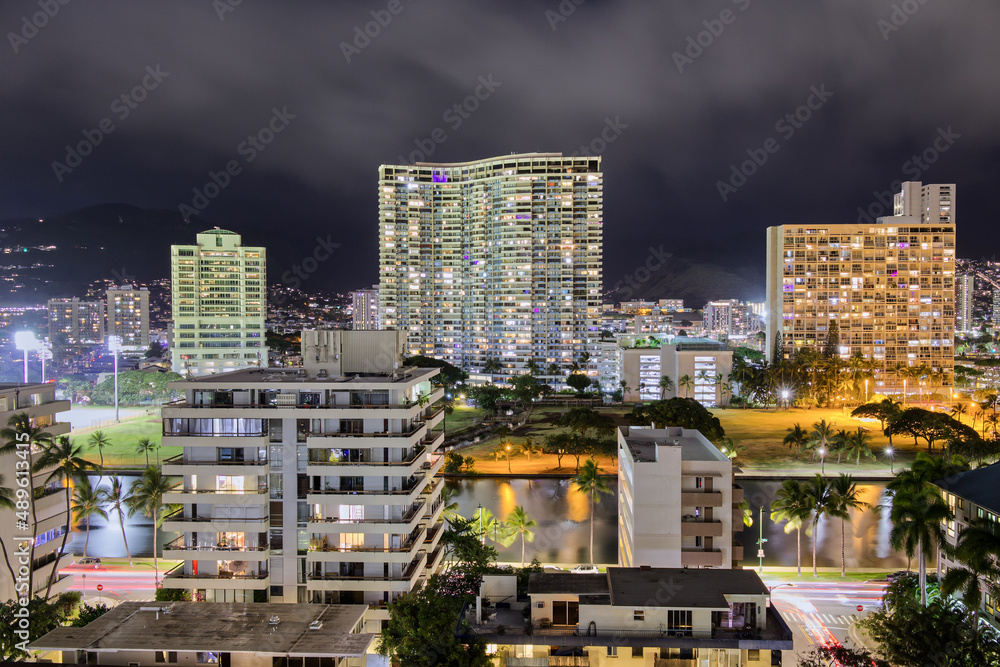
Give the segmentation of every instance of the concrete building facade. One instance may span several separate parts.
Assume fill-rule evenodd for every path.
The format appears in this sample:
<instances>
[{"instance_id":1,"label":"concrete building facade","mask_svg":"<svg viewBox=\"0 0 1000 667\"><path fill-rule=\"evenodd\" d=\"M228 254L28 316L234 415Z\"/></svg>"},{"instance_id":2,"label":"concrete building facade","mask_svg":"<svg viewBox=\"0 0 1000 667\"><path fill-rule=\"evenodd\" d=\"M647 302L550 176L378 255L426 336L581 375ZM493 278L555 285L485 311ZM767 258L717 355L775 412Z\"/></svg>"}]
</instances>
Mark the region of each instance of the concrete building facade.
<instances>
[{"instance_id":1,"label":"concrete building facade","mask_svg":"<svg viewBox=\"0 0 1000 667\"><path fill-rule=\"evenodd\" d=\"M107 334L121 337L123 349L138 351L147 349L150 343L149 320L149 288L138 288L129 285L109 288L106 293Z\"/></svg>"},{"instance_id":2,"label":"concrete building facade","mask_svg":"<svg viewBox=\"0 0 1000 667\"><path fill-rule=\"evenodd\" d=\"M267 367L268 351L265 340L265 322L267 311L266 252L263 247L242 246L240 235L217 228L197 234L195 245L176 245L171 247L171 284L173 335L171 358L173 370L181 375L193 377L250 367Z\"/></svg>"},{"instance_id":3,"label":"concrete building facade","mask_svg":"<svg viewBox=\"0 0 1000 667\"><path fill-rule=\"evenodd\" d=\"M379 169L380 303L381 327L408 331L407 353L442 359L471 373L473 381L499 381L525 371L528 360L535 359L543 369L554 363L565 368L585 351L593 353L601 315L603 227L603 178L598 157L565 157L558 153L531 153L449 164L383 165ZM483 366L492 358L502 367L495 374L483 373ZM548 382L563 383L564 375L541 377Z\"/></svg>"},{"instance_id":4,"label":"concrete building facade","mask_svg":"<svg viewBox=\"0 0 1000 667\"><path fill-rule=\"evenodd\" d=\"M69 345L93 345L102 344L105 339L105 303L100 301L82 301L77 297L59 298L48 300L48 326L49 338L56 346Z\"/></svg>"},{"instance_id":5,"label":"concrete building facade","mask_svg":"<svg viewBox=\"0 0 1000 667\"><path fill-rule=\"evenodd\" d=\"M370 289L357 290L352 292L352 314L354 330L380 330L379 311L379 294L378 285Z\"/></svg>"},{"instance_id":6,"label":"concrete building facade","mask_svg":"<svg viewBox=\"0 0 1000 667\"><path fill-rule=\"evenodd\" d=\"M732 371L732 354L724 343L710 339L679 336L655 337L626 335L618 337L618 378L625 381L628 389L623 399L629 402L661 400L681 396L693 398L706 407L725 405L731 396L727 390L727 380ZM670 376L675 388L664 391L658 386L662 375Z\"/></svg>"},{"instance_id":7,"label":"concrete building facade","mask_svg":"<svg viewBox=\"0 0 1000 667\"><path fill-rule=\"evenodd\" d=\"M974 316L975 274L969 273L957 275L955 282L955 331L965 332L970 331L974 328Z\"/></svg>"}]
</instances>

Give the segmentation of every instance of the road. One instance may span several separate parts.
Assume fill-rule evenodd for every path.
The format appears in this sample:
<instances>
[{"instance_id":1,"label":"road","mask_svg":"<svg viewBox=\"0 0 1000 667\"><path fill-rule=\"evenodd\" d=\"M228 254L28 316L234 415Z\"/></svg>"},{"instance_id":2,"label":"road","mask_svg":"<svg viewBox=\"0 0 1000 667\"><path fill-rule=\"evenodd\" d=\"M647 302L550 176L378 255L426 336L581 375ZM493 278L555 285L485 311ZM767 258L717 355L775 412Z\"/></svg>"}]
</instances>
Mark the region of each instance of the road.
<instances>
[{"instance_id":1,"label":"road","mask_svg":"<svg viewBox=\"0 0 1000 667\"><path fill-rule=\"evenodd\" d=\"M125 600L150 600L154 598L155 585L153 568L138 564L132 568L126 566L113 565L87 566L75 564L61 568L60 573L73 574L74 582L68 590L83 592L84 601L90 604L105 603L116 603ZM98 585L103 586L101 591L96 590ZM162 568L159 575L163 576Z\"/></svg>"},{"instance_id":2,"label":"road","mask_svg":"<svg viewBox=\"0 0 1000 667\"><path fill-rule=\"evenodd\" d=\"M886 584L885 580L868 582L850 581L837 581L826 579L812 580L807 576L800 579L794 576L781 578L764 576L764 583L772 588L772 602L792 630L796 655L802 655L817 645L837 643L848 646L856 645L849 635L851 625L865 616L880 603ZM858 606L863 607L859 613Z\"/></svg>"}]
</instances>

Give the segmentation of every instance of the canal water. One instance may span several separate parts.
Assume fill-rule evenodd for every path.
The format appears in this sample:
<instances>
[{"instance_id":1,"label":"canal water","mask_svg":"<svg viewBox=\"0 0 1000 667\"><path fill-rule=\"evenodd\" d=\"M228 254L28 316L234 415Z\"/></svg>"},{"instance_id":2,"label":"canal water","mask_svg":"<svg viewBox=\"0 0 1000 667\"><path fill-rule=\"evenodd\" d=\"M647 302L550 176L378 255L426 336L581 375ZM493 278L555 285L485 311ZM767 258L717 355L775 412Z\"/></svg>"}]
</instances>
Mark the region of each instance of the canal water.
<instances>
[{"instance_id":1,"label":"canal water","mask_svg":"<svg viewBox=\"0 0 1000 667\"><path fill-rule=\"evenodd\" d=\"M538 522L534 541L526 543L525 556L529 562L534 556L544 563L574 565L589 562L590 518L590 498L575 488L570 479L473 478L448 480L446 484L457 489L456 501L459 514L470 518L480 505L502 520L515 506L522 505L529 516ZM847 568L903 568L907 561L905 555L894 552L888 545L890 526L887 509L881 512L853 511L850 523L824 517L818 528L817 559L819 567L839 567L841 562L841 530L843 525ZM743 565L756 564L760 506L764 505L763 527L765 566L792 566L796 564L796 533L787 533L769 519L768 510L780 485L778 481L739 481L753 512L754 524L744 529L740 536L746 558ZM613 493L599 497L594 517L594 561L604 564L617 562L617 482L612 477L607 481ZM109 510L109 520L97 518L92 523L88 555L103 557L124 557L125 550L117 514ZM147 556L152 554L152 523L149 518L138 515L125 518L125 530L133 556ZM886 504L884 483L859 484L861 500L872 505ZM85 537L82 523L74 527L68 545L73 554L81 555ZM515 562L521 558L521 543L518 538L510 547L499 547L500 561ZM802 530L802 562L804 568L811 567L812 537ZM158 539L160 548L177 534L161 532ZM138 478L126 475L124 481L129 487ZM105 477L100 486L110 486L109 478Z\"/></svg>"}]
</instances>

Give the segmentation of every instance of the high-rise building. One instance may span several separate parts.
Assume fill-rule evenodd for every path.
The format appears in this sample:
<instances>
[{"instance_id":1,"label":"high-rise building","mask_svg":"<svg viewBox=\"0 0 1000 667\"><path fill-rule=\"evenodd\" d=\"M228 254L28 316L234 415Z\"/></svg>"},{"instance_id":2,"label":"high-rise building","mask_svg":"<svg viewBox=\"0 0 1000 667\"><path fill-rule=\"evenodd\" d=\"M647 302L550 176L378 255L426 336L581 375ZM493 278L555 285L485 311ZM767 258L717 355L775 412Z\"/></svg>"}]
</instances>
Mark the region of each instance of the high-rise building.
<instances>
[{"instance_id":1,"label":"high-rise building","mask_svg":"<svg viewBox=\"0 0 1000 667\"><path fill-rule=\"evenodd\" d=\"M914 181L902 182L900 193L894 194L894 217L914 217L924 223L955 223L955 196L956 188L955 184L934 184L924 185L920 182Z\"/></svg>"},{"instance_id":2,"label":"high-rise building","mask_svg":"<svg viewBox=\"0 0 1000 667\"><path fill-rule=\"evenodd\" d=\"M147 288L135 288L130 285L108 288L106 295L107 330L109 335L115 335L121 338L123 349L132 350L143 350L149 347L149 292Z\"/></svg>"},{"instance_id":3,"label":"high-rise building","mask_svg":"<svg viewBox=\"0 0 1000 667\"><path fill-rule=\"evenodd\" d=\"M957 275L955 282L955 327L957 331L970 331L973 327L975 276L971 273Z\"/></svg>"},{"instance_id":4,"label":"high-rise building","mask_svg":"<svg viewBox=\"0 0 1000 667\"><path fill-rule=\"evenodd\" d=\"M352 291L353 330L379 330L379 291L378 286L374 286L370 289Z\"/></svg>"},{"instance_id":5,"label":"high-rise building","mask_svg":"<svg viewBox=\"0 0 1000 667\"><path fill-rule=\"evenodd\" d=\"M99 301L90 302L81 300L77 297L49 299L48 304L48 324L49 338L55 346L72 345L92 345L104 343L105 334L104 319L105 311L103 302Z\"/></svg>"},{"instance_id":6,"label":"high-rise building","mask_svg":"<svg viewBox=\"0 0 1000 667\"><path fill-rule=\"evenodd\" d=\"M443 419L443 389L433 383L440 369L400 367L406 333L397 331L360 332L323 330L302 332L302 369L247 369L170 383L185 394L184 402L163 407L164 445L183 445L183 454L163 461L163 474L180 476L184 486L163 499L182 508L166 518L162 529L183 534L164 548L164 555L184 562L164 577L164 587L194 590L207 601L254 602L380 603L407 592L437 568L442 558L442 481L433 478L444 462L437 450L445 435L432 429Z\"/></svg>"},{"instance_id":7,"label":"high-rise building","mask_svg":"<svg viewBox=\"0 0 1000 667\"><path fill-rule=\"evenodd\" d=\"M992 292L992 320L994 328L1000 327L1000 289L994 289Z\"/></svg>"},{"instance_id":8,"label":"high-rise building","mask_svg":"<svg viewBox=\"0 0 1000 667\"><path fill-rule=\"evenodd\" d=\"M767 354L772 356L776 335L781 334L785 358L804 348L822 352L835 322L837 335L837 354L845 359L858 352L875 363L874 392L903 391L904 376L895 372L899 367L927 365L935 372L928 381L935 386L948 387L953 384L955 313L955 253L954 186L940 186L949 188L950 223L912 215L914 198L907 189L896 198L904 200L896 209L908 215L879 218L875 223L784 225L767 228Z\"/></svg>"},{"instance_id":9,"label":"high-rise building","mask_svg":"<svg viewBox=\"0 0 1000 667\"><path fill-rule=\"evenodd\" d=\"M736 299L711 301L703 307L703 326L706 334L718 336L725 335L729 337L740 336L746 336L759 330L760 317L754 312L753 304L742 302Z\"/></svg>"},{"instance_id":10,"label":"high-rise building","mask_svg":"<svg viewBox=\"0 0 1000 667\"><path fill-rule=\"evenodd\" d=\"M20 576L18 562L31 570L31 591L16 591L17 585L27 585L27 579L13 582L6 567L0 567L0 602L17 597L44 596L53 567L57 572L50 594L56 595L66 590L72 582L72 576L58 574L58 568L72 560L71 553L59 554L62 538L68 529L68 509L65 491L61 483L50 478L55 468L51 466L33 473L33 506L30 510L0 511L0 534L16 573ZM70 423L56 421L56 414L70 410L69 401L55 399L55 384L0 384L0 423L6 429L12 416L26 414L31 425L52 436L68 435L70 431ZM23 474L16 462L37 458L41 452L27 442L20 448L13 441L14 451L0 455L0 470L4 471L6 486L16 489L21 488L20 479ZM18 526L17 511L28 512L27 525ZM34 540L34 553L30 554L30 543Z\"/></svg>"},{"instance_id":11,"label":"high-rise building","mask_svg":"<svg viewBox=\"0 0 1000 667\"><path fill-rule=\"evenodd\" d=\"M195 245L175 245L171 247L171 281L173 340L171 355L173 371L192 377L249 367L267 367L268 349L265 342L266 294L266 248L242 246L240 234L218 228L197 234Z\"/></svg>"},{"instance_id":12,"label":"high-rise building","mask_svg":"<svg viewBox=\"0 0 1000 667\"><path fill-rule=\"evenodd\" d=\"M584 351L594 353L601 313L603 177L599 157L565 157L558 153L530 153L452 164L381 165L379 177L380 241L380 312L382 328L408 331L407 352L441 359L472 372L474 381L491 379L482 369L489 359L499 362L498 381L525 369L531 358L547 369L552 363L563 367L577 360ZM564 381L563 373L551 380Z\"/></svg>"}]
</instances>

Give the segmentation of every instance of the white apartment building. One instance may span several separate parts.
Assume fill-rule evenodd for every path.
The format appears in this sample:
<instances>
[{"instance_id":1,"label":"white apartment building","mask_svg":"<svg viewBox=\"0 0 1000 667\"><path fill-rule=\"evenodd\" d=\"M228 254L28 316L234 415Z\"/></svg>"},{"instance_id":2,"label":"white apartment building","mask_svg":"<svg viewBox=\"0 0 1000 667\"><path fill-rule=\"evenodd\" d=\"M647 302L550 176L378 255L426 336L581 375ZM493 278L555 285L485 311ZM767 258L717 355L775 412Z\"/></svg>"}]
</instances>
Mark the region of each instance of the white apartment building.
<instances>
[{"instance_id":1,"label":"white apartment building","mask_svg":"<svg viewBox=\"0 0 1000 667\"><path fill-rule=\"evenodd\" d=\"M955 184L931 184L925 185L917 181L910 181L901 183L901 191L895 194L893 201L894 207L893 216L914 217L925 223L955 223L955 198L956 188Z\"/></svg>"},{"instance_id":2,"label":"white apartment building","mask_svg":"<svg viewBox=\"0 0 1000 667\"><path fill-rule=\"evenodd\" d=\"M586 351L593 353L601 314L603 227L603 177L600 157L570 157L555 153L528 153L450 164L382 165L379 170L380 262L380 315L382 328L408 331L407 353L441 359L471 372L473 381L489 381L494 374L499 382L524 370L530 358L546 369L552 362L564 368ZM481 372L488 359L495 359L502 368L495 374ZM544 380L561 384L563 376L543 376Z\"/></svg>"},{"instance_id":3,"label":"white apartment building","mask_svg":"<svg viewBox=\"0 0 1000 667\"><path fill-rule=\"evenodd\" d=\"M658 304L663 312L671 312L684 310L684 306L683 299L672 299L668 298L666 299L659 299Z\"/></svg>"},{"instance_id":4,"label":"white apartment building","mask_svg":"<svg viewBox=\"0 0 1000 667\"><path fill-rule=\"evenodd\" d=\"M82 301L77 297L59 298L48 300L48 326L49 338L55 346L76 345L92 345L104 343L105 335L105 314L104 303L100 301Z\"/></svg>"},{"instance_id":5,"label":"white apartment building","mask_svg":"<svg viewBox=\"0 0 1000 667\"><path fill-rule=\"evenodd\" d=\"M974 324L974 318L975 274L970 273L957 275L955 281L955 331L972 331Z\"/></svg>"},{"instance_id":6,"label":"white apartment building","mask_svg":"<svg viewBox=\"0 0 1000 667\"><path fill-rule=\"evenodd\" d=\"M109 288L106 293L107 334L121 337L123 349L139 351L146 350L150 343L149 320L149 288L135 288L130 285Z\"/></svg>"},{"instance_id":7,"label":"white apartment building","mask_svg":"<svg viewBox=\"0 0 1000 667\"><path fill-rule=\"evenodd\" d=\"M803 349L823 350L832 320L838 323L840 356L846 359L857 352L876 363L874 392L891 393L903 391L903 378L894 373L897 367L927 365L944 378L934 382L946 388L953 384L955 313L955 255L954 186L949 198L939 197L940 210L924 216L912 215L913 196L909 194L896 210L910 213L899 217L884 217L872 224L781 225L767 228L767 352L770 357L776 335L781 332L786 358Z\"/></svg>"},{"instance_id":8,"label":"white apartment building","mask_svg":"<svg viewBox=\"0 0 1000 667\"><path fill-rule=\"evenodd\" d=\"M38 521L32 528L30 509L27 528L19 527L15 511L0 509L0 534L16 574L19 567L17 553L22 543L30 545L30 537L34 537L34 550L32 564L32 594L43 595L53 568L58 569L72 559L68 554L60 556L58 552L64 535L68 528L68 510L64 487L56 483L45 482L53 469L47 468L33 474L34 500L34 518ZM70 410L70 401L55 400L55 384L0 384L0 427L6 428L12 416L25 413L33 425L54 437L69 434L70 423L56 422L56 414ZM15 463L21 460L15 452L0 456L0 466L4 479L4 485L12 489L20 488ZM0 563L0 600L4 601L23 595L27 591L16 591L17 581L13 581L5 565ZM65 591L72 582L72 576L57 574L52 589L52 596ZM39 453L37 446L30 449L32 462Z\"/></svg>"},{"instance_id":9,"label":"white apartment building","mask_svg":"<svg viewBox=\"0 0 1000 667\"><path fill-rule=\"evenodd\" d=\"M410 590L438 567L442 559L441 482L433 479L444 460L436 453L444 433L431 431L443 418L443 389L433 383L439 369L399 368L405 341L402 331L361 332L324 330L302 332L303 369L247 369L171 383L171 387L185 392L184 402L163 407L164 445L183 445L183 454L163 462L163 473L182 477L183 486L163 500L183 507L164 521L164 529L183 534L163 548L164 557L181 559L185 562L164 577L164 587L190 589L208 601L249 601L383 604Z\"/></svg>"},{"instance_id":10,"label":"white apartment building","mask_svg":"<svg viewBox=\"0 0 1000 667\"><path fill-rule=\"evenodd\" d=\"M357 290L352 292L352 313L354 330L379 330L379 294L378 285L369 289Z\"/></svg>"},{"instance_id":11,"label":"white apartment building","mask_svg":"<svg viewBox=\"0 0 1000 667\"><path fill-rule=\"evenodd\" d=\"M743 547L733 535L743 529L742 512L738 506L743 501L743 489L733 482L732 462L697 430L676 427L658 428L632 426L619 428L618 564L623 567L705 567L727 569L737 567L743 556Z\"/></svg>"},{"instance_id":12,"label":"white apartment building","mask_svg":"<svg viewBox=\"0 0 1000 667\"><path fill-rule=\"evenodd\" d=\"M711 339L679 336L656 337L627 335L618 337L618 380L625 380L628 389L623 397L626 402L653 401L681 396L694 399L706 407L725 405L731 396L726 390L726 383L732 371L732 353L725 344ZM662 375L670 377L674 384L674 389L664 391L658 386Z\"/></svg>"},{"instance_id":13,"label":"white apartment building","mask_svg":"<svg viewBox=\"0 0 1000 667\"><path fill-rule=\"evenodd\" d=\"M703 329L706 334L714 336L743 337L760 330L760 318L754 311L754 304L743 302L736 299L710 301L703 307Z\"/></svg>"},{"instance_id":14,"label":"white apartment building","mask_svg":"<svg viewBox=\"0 0 1000 667\"><path fill-rule=\"evenodd\" d=\"M265 340L266 298L266 250L262 247L242 246L240 234L216 228L197 234L195 245L171 245L171 283L173 338L171 353L172 369L181 375L194 377L243 368L267 366L268 350Z\"/></svg>"}]
</instances>

